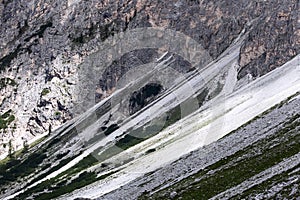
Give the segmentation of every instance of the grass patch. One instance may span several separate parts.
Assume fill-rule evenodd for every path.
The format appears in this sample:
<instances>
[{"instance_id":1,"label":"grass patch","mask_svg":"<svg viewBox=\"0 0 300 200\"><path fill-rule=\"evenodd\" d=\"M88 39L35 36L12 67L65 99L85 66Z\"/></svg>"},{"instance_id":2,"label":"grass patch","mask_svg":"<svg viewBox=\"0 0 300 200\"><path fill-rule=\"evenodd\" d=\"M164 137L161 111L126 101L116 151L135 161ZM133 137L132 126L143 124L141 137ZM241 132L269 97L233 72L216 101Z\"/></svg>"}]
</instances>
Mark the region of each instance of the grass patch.
<instances>
[{"instance_id":1,"label":"grass patch","mask_svg":"<svg viewBox=\"0 0 300 200\"><path fill-rule=\"evenodd\" d=\"M299 172L300 165L297 166L284 172L280 174L278 174L267 180L245 191L241 194L239 194L233 197L232 199L250 199L257 194L262 194L267 191L274 185L280 184L281 183L288 182L289 177L293 175L300 175L300 170ZM288 199L290 198L290 194L293 187L290 186L292 185L288 185L281 191L279 191L279 194L282 196L287 198ZM295 174L291 174L294 170L298 170L297 171ZM297 196L299 196L300 195L299 190ZM298 180L298 185L300 181L300 180Z\"/></svg>"},{"instance_id":2,"label":"grass patch","mask_svg":"<svg viewBox=\"0 0 300 200\"><path fill-rule=\"evenodd\" d=\"M164 127L165 128L166 128L171 125L175 123L181 119L182 118L181 113L181 108L179 104L178 106L174 107L174 108L167 112L167 116L166 121Z\"/></svg>"},{"instance_id":3,"label":"grass patch","mask_svg":"<svg viewBox=\"0 0 300 200\"><path fill-rule=\"evenodd\" d=\"M71 183L64 185L62 183L56 187L55 182L58 181L54 178L51 179L43 182L37 186L28 190L25 192L14 198L17 199L25 199L30 196L33 195L35 200L39 200L52 199L60 196L64 194L69 193L75 190L94 182L97 181L97 177L96 173L90 172L83 172L75 179L71 181ZM44 193L38 194L40 192L45 191L43 190L48 189L49 191ZM37 194L39 195L34 195Z\"/></svg>"},{"instance_id":4,"label":"grass patch","mask_svg":"<svg viewBox=\"0 0 300 200\"><path fill-rule=\"evenodd\" d=\"M8 128L9 125L15 120L15 116L12 114L12 110L8 110L8 111L1 115L0 116L0 129L4 129Z\"/></svg>"},{"instance_id":5,"label":"grass patch","mask_svg":"<svg viewBox=\"0 0 300 200\"><path fill-rule=\"evenodd\" d=\"M75 165L65 172L64 171L63 175L66 174L71 175L79 172L88 168L89 167L93 166L99 162L92 154L89 154L88 156L84 158L79 162Z\"/></svg>"},{"instance_id":6,"label":"grass patch","mask_svg":"<svg viewBox=\"0 0 300 200\"><path fill-rule=\"evenodd\" d=\"M7 87L8 86L16 86L17 84L15 80L8 78L1 78L0 81L0 90L2 90L2 89Z\"/></svg>"},{"instance_id":7,"label":"grass patch","mask_svg":"<svg viewBox=\"0 0 300 200\"><path fill-rule=\"evenodd\" d=\"M46 139L46 136L43 137L39 139L38 139L29 145L29 148L31 148L39 144Z\"/></svg>"},{"instance_id":8,"label":"grass patch","mask_svg":"<svg viewBox=\"0 0 300 200\"><path fill-rule=\"evenodd\" d=\"M125 137L119 140L116 144L116 146L120 147L121 149L125 150L137 144L138 144L143 141L147 139L145 138L143 138L135 137L131 135L125 135Z\"/></svg>"},{"instance_id":9,"label":"grass patch","mask_svg":"<svg viewBox=\"0 0 300 200\"><path fill-rule=\"evenodd\" d=\"M181 112L181 104L180 104L166 112L166 118L159 117L154 119L146 124L133 130L128 131L124 137L119 139L118 140L115 145L120 148L113 147L108 149L99 156L100 162L115 155L119 153L123 150L128 149L156 135L163 130L168 127L172 125L184 117ZM199 107L201 107L207 96L209 91L206 87L197 97ZM104 136L110 135L114 131L120 127L116 124L112 124L109 128L103 127L98 131L104 131ZM99 140L103 138L103 135L99 135L88 141L92 143ZM189 99L182 103L189 103ZM185 115L190 114L189 112Z\"/></svg>"},{"instance_id":10,"label":"grass patch","mask_svg":"<svg viewBox=\"0 0 300 200\"><path fill-rule=\"evenodd\" d=\"M45 96L50 93L50 89L46 88L44 88L41 93L41 96Z\"/></svg>"},{"instance_id":11,"label":"grass patch","mask_svg":"<svg viewBox=\"0 0 300 200\"><path fill-rule=\"evenodd\" d=\"M26 185L28 186L44 178L48 175L58 170L67 164L75 158L77 156L72 156L60 161L58 165L52 167L51 166L51 164L49 163L44 166L43 167L42 169L46 170L47 168L45 169L46 166L48 166L50 167L52 168L51 169L47 171L48 172L42 174L34 179L29 183Z\"/></svg>"},{"instance_id":12,"label":"grass patch","mask_svg":"<svg viewBox=\"0 0 300 200\"><path fill-rule=\"evenodd\" d=\"M251 177L277 164L285 159L290 157L298 153L300 148L300 135L297 129L300 125L300 120L299 122L300 115L296 115L289 120L289 121L285 123L284 128L278 131L273 135L258 141L252 145L241 150L232 155L227 157L204 169L194 175L182 180L166 189L160 191L151 197L155 199L161 199L168 198L168 196L172 191L176 191L178 194L177 198L188 199L208 199L224 191L241 183ZM145 193L139 199L145 199L149 198L149 194Z\"/></svg>"},{"instance_id":13,"label":"grass patch","mask_svg":"<svg viewBox=\"0 0 300 200\"><path fill-rule=\"evenodd\" d=\"M107 174L105 174L99 177L96 176L98 175L94 172L89 172L85 171L82 173L76 178L69 182L66 180L59 181L57 177L47 180L36 186L27 190L16 197L14 198L17 200L25 199L30 196L34 196L34 199L37 200L53 199L65 194L69 193L75 190L83 187L95 182L99 180L101 180L117 172L111 172Z\"/></svg>"},{"instance_id":14,"label":"grass patch","mask_svg":"<svg viewBox=\"0 0 300 200\"><path fill-rule=\"evenodd\" d=\"M46 149L50 149L51 148L55 145L57 145L60 141L61 143L61 139L59 138L55 138L48 143L50 144L48 144Z\"/></svg>"},{"instance_id":15,"label":"grass patch","mask_svg":"<svg viewBox=\"0 0 300 200\"><path fill-rule=\"evenodd\" d=\"M12 158L8 160L0 166L0 174L2 175L0 178L0 185L4 185L8 183L17 181L18 179L26 176L32 173L34 173L39 164L41 164L43 160L47 157L45 153L41 152L35 152L28 156L28 158L22 162L18 159Z\"/></svg>"},{"instance_id":16,"label":"grass patch","mask_svg":"<svg viewBox=\"0 0 300 200\"><path fill-rule=\"evenodd\" d=\"M175 123L182 118L181 113L181 109L180 105L179 105L168 111L166 115L167 115L166 119L156 118L149 122L145 125L133 130L130 130L124 137L119 139L116 143L115 145L120 148L115 148L114 146L108 149L101 154L98 159L101 161L103 161L123 151L124 150L128 149L156 135L164 129L171 125Z\"/></svg>"}]
</instances>

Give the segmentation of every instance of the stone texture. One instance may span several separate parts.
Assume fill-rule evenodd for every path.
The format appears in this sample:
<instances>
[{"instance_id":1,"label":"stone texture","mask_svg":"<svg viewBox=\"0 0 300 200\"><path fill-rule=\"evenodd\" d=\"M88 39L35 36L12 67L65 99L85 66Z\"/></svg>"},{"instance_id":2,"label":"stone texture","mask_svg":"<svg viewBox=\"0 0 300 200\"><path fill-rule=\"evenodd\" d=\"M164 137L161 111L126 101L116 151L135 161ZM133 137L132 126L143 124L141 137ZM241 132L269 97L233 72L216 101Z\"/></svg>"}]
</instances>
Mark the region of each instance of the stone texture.
<instances>
[{"instance_id":1,"label":"stone texture","mask_svg":"<svg viewBox=\"0 0 300 200\"><path fill-rule=\"evenodd\" d=\"M78 79L78 66L89 55L97 50L102 41L117 33L131 29L143 27L163 27L182 32L197 41L208 51L212 58L217 58L238 36L245 27L250 32L241 50L239 62L240 67L239 78L251 75L255 78L265 74L286 62L300 52L299 0L250 1L250 0L231 1L191 0L165 1L135 0L119 1L108 0L94 1L71 0L67 1L49 0L1 0L0 5L0 71L1 77L13 79L17 85L1 88L0 105L1 115L11 108L16 118L7 130L1 130L0 143L6 144L11 138L15 147L20 147L23 143L22 139L28 140L54 129L73 117L72 109L79 94L76 87ZM99 99L106 93L111 94L116 84L116 80L133 67L140 64L151 62L160 55L157 49L151 50L147 49L130 53L106 68L108 72L98 80L97 86ZM190 66L183 60L177 59L177 68L187 72ZM42 96L43 89L47 89L51 92ZM6 150L0 147L0 154Z\"/></svg>"}]
</instances>

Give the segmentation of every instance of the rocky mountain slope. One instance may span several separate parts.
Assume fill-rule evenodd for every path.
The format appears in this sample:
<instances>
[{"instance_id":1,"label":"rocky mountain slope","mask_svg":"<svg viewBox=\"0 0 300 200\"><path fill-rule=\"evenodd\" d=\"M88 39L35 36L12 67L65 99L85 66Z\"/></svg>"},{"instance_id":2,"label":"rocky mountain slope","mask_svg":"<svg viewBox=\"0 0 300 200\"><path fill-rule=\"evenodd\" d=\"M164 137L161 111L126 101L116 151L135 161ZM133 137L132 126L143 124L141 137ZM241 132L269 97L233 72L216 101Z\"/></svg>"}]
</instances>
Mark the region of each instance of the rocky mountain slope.
<instances>
[{"instance_id":1,"label":"rocky mountain slope","mask_svg":"<svg viewBox=\"0 0 300 200\"><path fill-rule=\"evenodd\" d=\"M78 197L113 199L205 198L288 197L298 195L299 165L298 121L299 93L300 37L299 0L272 1L258 0L221 1L201 0L156 1L140 0L112 1L52 0L1 0L0 5L0 150L1 159L10 156L0 162L0 199L73 199ZM238 178L236 167L247 174ZM256 168L248 172L245 166ZM258 167L252 164L262 162Z\"/></svg>"},{"instance_id":2,"label":"rocky mountain slope","mask_svg":"<svg viewBox=\"0 0 300 200\"><path fill-rule=\"evenodd\" d=\"M81 95L76 86L78 82L78 66L89 55L96 51L104 40L113 35L123 31L144 27L162 27L182 32L200 43L213 59L220 55L240 33L244 28L251 30L246 38L239 55L239 79L246 77L252 79L260 76L278 67L299 53L300 38L299 23L299 0L279 1L194 1L190 0L168 1L93 1L71 1L65 2L49 0L19 1L9 1L3 0L0 5L1 23L0 61L1 71L1 115L10 110L14 119L1 124L1 142L6 145L11 139L14 146L19 147L23 144L22 137L24 141L30 140L57 128L63 123L74 117L77 113L73 109ZM106 67L106 73L100 76L96 91L96 101L112 93L116 84L116 80L129 70L139 65L148 63L159 57L159 49L138 50L124 55L122 59ZM188 65L178 61L176 69L183 70L188 70ZM9 150L1 147L1 153Z\"/></svg>"},{"instance_id":3,"label":"rocky mountain slope","mask_svg":"<svg viewBox=\"0 0 300 200\"><path fill-rule=\"evenodd\" d=\"M80 199L84 198L93 199L184 198L254 197L258 198L275 197L291 197L298 194L298 186L299 144L298 140L299 118L299 92L300 80L299 55L279 68L257 79L251 83L235 89L237 83L231 88L234 75L237 79L237 73L232 73L237 59L240 42L237 42L222 55L219 61L213 61L202 70L189 73L187 80L181 81L165 92L154 101L133 115L122 118L123 103L128 98L122 98L118 101L111 101L115 98L126 95L126 89L133 87L129 85L117 91L108 98L103 100L79 117L65 124L42 141L15 153L1 163L1 199ZM211 73L221 73L224 68L227 73L224 86L218 94L211 99L206 100L197 110L188 110L194 102L204 95L202 91L216 92L211 84L220 78L212 75L210 82L203 82L203 78L209 80ZM198 93L186 93L186 86L190 86ZM158 64L152 73L158 70L162 74L164 67Z\"/></svg>"}]
</instances>

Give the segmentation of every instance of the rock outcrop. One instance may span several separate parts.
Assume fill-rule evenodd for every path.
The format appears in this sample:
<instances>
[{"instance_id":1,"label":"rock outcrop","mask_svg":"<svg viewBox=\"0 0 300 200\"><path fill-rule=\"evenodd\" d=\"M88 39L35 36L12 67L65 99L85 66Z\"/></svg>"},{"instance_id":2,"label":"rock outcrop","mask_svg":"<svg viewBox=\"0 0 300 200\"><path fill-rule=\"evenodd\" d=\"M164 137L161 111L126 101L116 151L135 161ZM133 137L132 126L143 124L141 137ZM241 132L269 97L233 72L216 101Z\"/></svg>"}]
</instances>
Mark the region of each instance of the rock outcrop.
<instances>
[{"instance_id":1,"label":"rock outcrop","mask_svg":"<svg viewBox=\"0 0 300 200\"><path fill-rule=\"evenodd\" d=\"M0 100L0 115L10 110L14 119L0 130L0 144L7 144L11 140L16 148L22 147L23 140L31 140L42 134L46 134L58 127L63 123L74 117L72 110L80 92L76 86L78 81L78 66L88 56L97 51L101 42L113 35L127 30L144 27L162 27L182 32L195 40L205 48L213 59L217 58L241 33L244 28L249 33L240 53L238 79L250 76L254 78L261 76L276 68L300 53L300 41L299 0L249 1L250 0L230 1L189 0L167 1L133 0L123 1L104 0L100 1L90 1L70 0L66 1L50 0L1 0L0 5L0 71L1 75ZM129 53L119 60L107 67L107 71L99 80L95 93L99 100L112 93L116 85L116 81L129 70L138 65L145 64L156 59L161 55L158 49L145 49ZM177 64L175 68L185 71L190 70L190 66L181 58L177 58ZM0 154L8 150L7 146L4 148L0 147Z\"/></svg>"}]
</instances>

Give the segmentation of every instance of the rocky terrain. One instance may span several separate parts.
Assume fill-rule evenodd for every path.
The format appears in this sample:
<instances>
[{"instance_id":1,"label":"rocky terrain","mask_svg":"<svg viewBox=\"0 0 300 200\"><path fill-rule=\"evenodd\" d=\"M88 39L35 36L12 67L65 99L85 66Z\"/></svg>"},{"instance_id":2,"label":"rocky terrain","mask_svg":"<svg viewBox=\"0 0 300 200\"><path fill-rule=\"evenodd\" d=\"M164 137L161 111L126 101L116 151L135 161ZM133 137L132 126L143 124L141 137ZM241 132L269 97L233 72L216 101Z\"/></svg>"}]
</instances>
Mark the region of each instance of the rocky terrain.
<instances>
[{"instance_id":1,"label":"rocky terrain","mask_svg":"<svg viewBox=\"0 0 300 200\"><path fill-rule=\"evenodd\" d=\"M274 108L265 113L217 142L195 151L168 165L152 173L147 174L123 187L104 196L98 199L194 199L238 199L243 198L247 199L252 198L259 199L299 197L299 180L300 176L299 171L299 144L297 141L299 137L299 114L297 110L299 107L299 95L297 98ZM278 160L274 160L275 156Z\"/></svg>"},{"instance_id":2,"label":"rocky terrain","mask_svg":"<svg viewBox=\"0 0 300 200\"><path fill-rule=\"evenodd\" d=\"M299 53L300 40L299 21L299 0L279 1L195 1L189 0L167 1L148 1L136 0L115 2L117 1L69 1L65 2L50 0L16 1L2 0L0 6L1 22L0 29L1 39L0 43L1 91L1 114L10 110L15 119L1 127L1 142L6 145L11 139L14 146L19 147L23 144L22 137L24 141L44 135L60 126L61 124L74 117L77 113L73 111L80 94L76 86L78 82L78 65L83 62L86 57L96 51L105 39L123 31L144 27L162 27L182 32L197 41L209 52L210 56L214 59L222 53L240 33L244 28L251 29L242 47L239 58L239 79L245 77L256 78L278 67ZM106 67L106 73L100 75L96 91L96 102L113 92L116 84L116 80L133 67L150 62L159 57L159 49L141 50L137 49ZM177 59L173 67L179 70L188 70L186 63ZM2 154L9 149L1 148Z\"/></svg>"},{"instance_id":3,"label":"rocky terrain","mask_svg":"<svg viewBox=\"0 0 300 200\"><path fill-rule=\"evenodd\" d=\"M49 199L53 198L70 199L85 197L95 199L195 198L201 196L205 198L263 198L299 196L299 183L299 145L298 140L299 118L298 113L299 101L300 7L300 0L241 0L237 1L195 0L160 1L140 0L115 1L111 0L93 1L71 0L66 1L50 0L0 0L0 159L0 199ZM249 175L236 178L235 166ZM244 166L255 167L253 163L264 163L249 173ZM213 192L209 189L218 182ZM225 176L227 182L219 181ZM283 152L276 156L274 152ZM283 170L282 166L290 166Z\"/></svg>"},{"instance_id":4,"label":"rocky terrain","mask_svg":"<svg viewBox=\"0 0 300 200\"><path fill-rule=\"evenodd\" d=\"M221 56L219 61L213 61L200 72L190 73L190 77L176 85L171 91L158 96L157 100L130 116L121 117L122 105L127 98L122 99L118 102L111 99L126 95L126 89L134 86L127 85L99 103L79 117L68 122L41 141L13 154L8 158L0 162L1 173L0 182L1 199L83 199L125 199L196 198L200 197L207 198L255 197L259 198L274 197L290 197L298 194L299 137L299 92L300 80L299 55L279 68L247 85L237 87L239 83L231 84L238 73L234 73L235 66L233 60L238 60L239 41ZM199 97L208 96L216 90L211 86L216 80L220 81L219 76L213 76L210 82L202 81L204 76L208 80L212 73L222 73L224 67L226 72L224 86L216 96L203 102L197 110L188 110ZM186 86L190 86L199 93L195 98L193 93L186 92ZM207 88L208 93L203 94L203 88ZM150 74L161 70L155 68Z\"/></svg>"}]
</instances>

